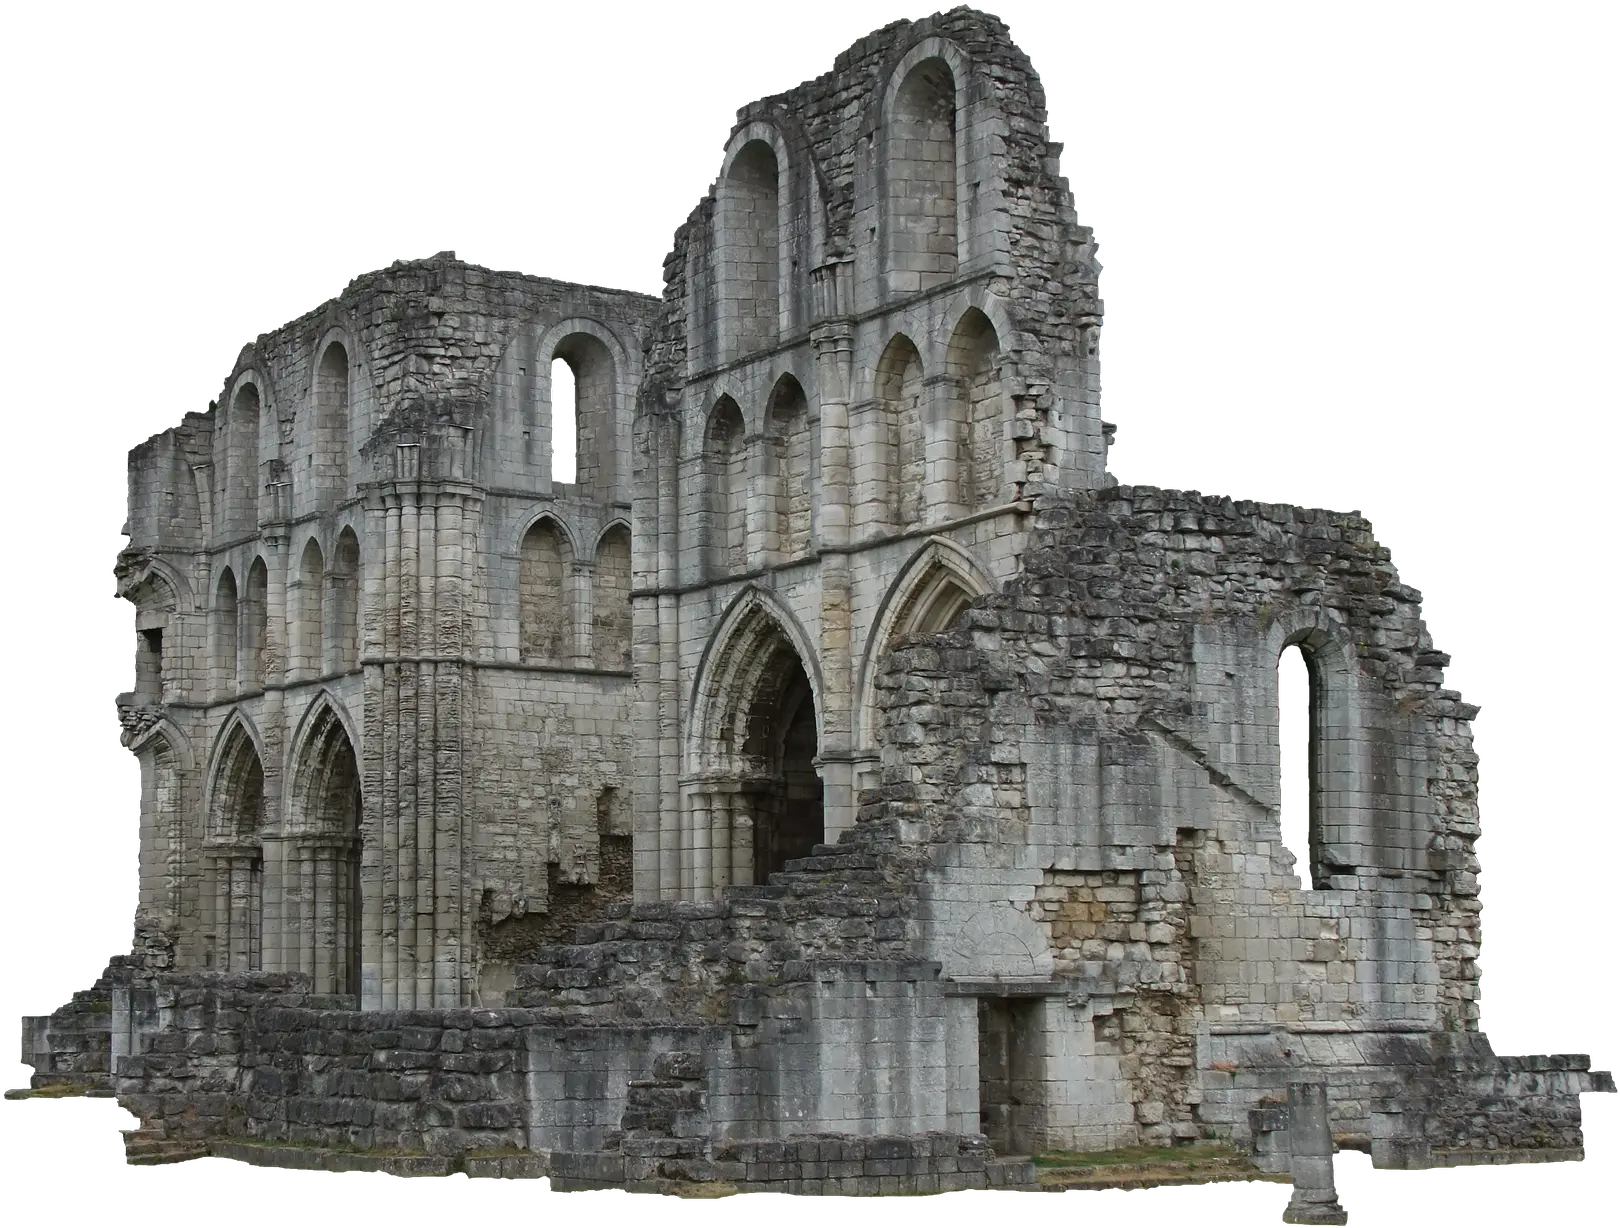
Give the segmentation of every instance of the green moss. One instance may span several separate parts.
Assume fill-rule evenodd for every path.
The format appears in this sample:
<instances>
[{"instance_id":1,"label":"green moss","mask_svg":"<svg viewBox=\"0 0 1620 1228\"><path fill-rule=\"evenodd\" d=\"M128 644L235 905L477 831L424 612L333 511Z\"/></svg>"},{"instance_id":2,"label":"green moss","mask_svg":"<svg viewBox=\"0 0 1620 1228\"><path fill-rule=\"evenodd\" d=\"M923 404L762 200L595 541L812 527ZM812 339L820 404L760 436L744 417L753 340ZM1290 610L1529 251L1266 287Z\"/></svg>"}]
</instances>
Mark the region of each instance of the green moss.
<instances>
[{"instance_id":1,"label":"green moss","mask_svg":"<svg viewBox=\"0 0 1620 1228\"><path fill-rule=\"evenodd\" d=\"M38 1098L61 1098L87 1096L93 1090L89 1085L77 1083L58 1083L44 1086L9 1090L5 1092L5 1100L22 1100Z\"/></svg>"},{"instance_id":2,"label":"green moss","mask_svg":"<svg viewBox=\"0 0 1620 1228\"><path fill-rule=\"evenodd\" d=\"M1104 1151L1086 1152L1055 1150L1033 1155L1030 1160L1037 1168L1071 1168L1134 1164L1189 1163L1247 1161L1246 1157L1224 1144L1207 1142L1166 1147L1129 1147Z\"/></svg>"}]
</instances>

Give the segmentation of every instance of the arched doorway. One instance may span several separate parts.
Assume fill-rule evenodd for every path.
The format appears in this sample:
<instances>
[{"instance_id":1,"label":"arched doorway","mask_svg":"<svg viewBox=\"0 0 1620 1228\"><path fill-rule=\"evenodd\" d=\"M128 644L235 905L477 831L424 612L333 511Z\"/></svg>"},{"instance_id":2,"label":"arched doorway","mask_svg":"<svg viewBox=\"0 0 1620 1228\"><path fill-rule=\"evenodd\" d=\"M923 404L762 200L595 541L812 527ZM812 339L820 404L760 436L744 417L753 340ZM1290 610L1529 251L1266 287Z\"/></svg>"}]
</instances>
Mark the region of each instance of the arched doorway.
<instances>
[{"instance_id":1,"label":"arched doorway","mask_svg":"<svg viewBox=\"0 0 1620 1228\"><path fill-rule=\"evenodd\" d=\"M346 729L329 702L324 702L309 721L296 762L292 784L292 810L283 876L286 970L309 973L315 993L348 994L359 993L361 956L360 859L361 787L355 752Z\"/></svg>"},{"instance_id":2,"label":"arched doorway","mask_svg":"<svg viewBox=\"0 0 1620 1228\"><path fill-rule=\"evenodd\" d=\"M212 923L205 939L204 966L230 972L244 972L263 968L263 896L264 776L259 752L245 725L237 718L221 742L212 777L210 817L206 856L211 883L206 905L212 912Z\"/></svg>"},{"instance_id":3,"label":"arched doorway","mask_svg":"<svg viewBox=\"0 0 1620 1228\"><path fill-rule=\"evenodd\" d=\"M706 898L731 885L764 884L792 860L809 856L825 838L823 785L818 768L819 723L815 689L799 651L779 615L757 591L749 591L725 619L707 656L697 690L691 741L692 785L678 849L661 859L661 878L678 886L667 894L680 898Z\"/></svg>"},{"instance_id":4,"label":"arched doorway","mask_svg":"<svg viewBox=\"0 0 1620 1228\"><path fill-rule=\"evenodd\" d=\"M824 838L823 786L815 765L818 743L814 697L806 674L796 658L783 679L768 681L758 696L749 720L749 741L744 750L745 769L739 783L752 812L754 848L753 867L755 884L764 884L790 860L807 857Z\"/></svg>"}]
</instances>

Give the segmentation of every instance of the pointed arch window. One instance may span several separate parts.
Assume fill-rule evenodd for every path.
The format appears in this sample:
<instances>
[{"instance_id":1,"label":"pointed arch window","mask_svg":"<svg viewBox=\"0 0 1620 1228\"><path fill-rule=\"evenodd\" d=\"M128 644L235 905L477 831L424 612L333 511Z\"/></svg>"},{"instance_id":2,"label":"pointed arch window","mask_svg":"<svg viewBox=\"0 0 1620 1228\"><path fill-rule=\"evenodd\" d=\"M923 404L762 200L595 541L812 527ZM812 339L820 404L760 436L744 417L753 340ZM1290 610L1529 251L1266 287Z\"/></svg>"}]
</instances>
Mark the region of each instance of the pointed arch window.
<instances>
[{"instance_id":1,"label":"pointed arch window","mask_svg":"<svg viewBox=\"0 0 1620 1228\"><path fill-rule=\"evenodd\" d=\"M1316 885L1320 872L1320 834L1321 830L1320 767L1321 748L1319 668L1308 644L1297 640L1282 649L1277 668L1280 822L1280 839L1295 859L1295 872L1306 887Z\"/></svg>"}]
</instances>

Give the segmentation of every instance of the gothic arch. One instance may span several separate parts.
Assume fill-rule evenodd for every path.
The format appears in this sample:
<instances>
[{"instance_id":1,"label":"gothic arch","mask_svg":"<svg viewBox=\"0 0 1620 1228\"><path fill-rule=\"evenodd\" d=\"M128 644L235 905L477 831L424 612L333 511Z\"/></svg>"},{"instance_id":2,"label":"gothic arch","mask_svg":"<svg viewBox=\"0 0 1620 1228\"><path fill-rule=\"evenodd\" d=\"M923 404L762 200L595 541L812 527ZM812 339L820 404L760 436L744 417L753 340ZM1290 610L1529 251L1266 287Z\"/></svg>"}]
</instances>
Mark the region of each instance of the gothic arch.
<instances>
[{"instance_id":1,"label":"gothic arch","mask_svg":"<svg viewBox=\"0 0 1620 1228\"><path fill-rule=\"evenodd\" d=\"M818 765L820 745L820 682L802 630L773 597L749 585L722 619L699 666L687 733L692 783L682 810L680 840L664 867L683 898L705 898L730 886L763 883L794 859L809 856L826 835L822 785Z\"/></svg>"},{"instance_id":2,"label":"gothic arch","mask_svg":"<svg viewBox=\"0 0 1620 1228\"><path fill-rule=\"evenodd\" d=\"M575 653L574 614L572 596L574 563L579 557L578 543L569 527L551 512L542 512L529 522L518 545L518 573L519 655L523 661L567 664Z\"/></svg>"},{"instance_id":3,"label":"gothic arch","mask_svg":"<svg viewBox=\"0 0 1620 1228\"><path fill-rule=\"evenodd\" d=\"M741 573L746 568L746 528L749 487L747 429L738 402L728 394L721 394L712 405L703 434L701 508L706 572L715 576Z\"/></svg>"},{"instance_id":4,"label":"gothic arch","mask_svg":"<svg viewBox=\"0 0 1620 1228\"><path fill-rule=\"evenodd\" d=\"M353 469L375 423L376 399L368 351L359 339L354 321L348 312L339 308L333 312L335 320L320 333L310 354L311 371L318 370L318 363L332 344L341 344L345 350L349 365L348 427L350 447L351 479L358 477L358 470Z\"/></svg>"},{"instance_id":5,"label":"gothic arch","mask_svg":"<svg viewBox=\"0 0 1620 1228\"><path fill-rule=\"evenodd\" d=\"M895 65L884 91L881 115L881 264L886 295L895 298L925 291L953 278L962 264L964 205L971 189L964 182L967 110L965 100L972 64L951 41L933 36L920 40ZM928 184L930 191L917 191L918 184Z\"/></svg>"},{"instance_id":6,"label":"gothic arch","mask_svg":"<svg viewBox=\"0 0 1620 1228\"><path fill-rule=\"evenodd\" d=\"M757 140L769 144L775 154L782 181L783 216L791 216L796 201L808 211L807 233L802 236L807 248L802 252L801 273L819 267L825 259L827 225L824 187L819 168L809 150L806 138L791 117L778 116L783 121L755 119L734 133L728 142L723 157L721 177L728 173L735 158L749 144ZM782 245L788 250L791 266L793 239L788 236Z\"/></svg>"},{"instance_id":7,"label":"gothic arch","mask_svg":"<svg viewBox=\"0 0 1620 1228\"><path fill-rule=\"evenodd\" d=\"M143 555L133 559L129 571L118 573L118 595L130 601L138 610L159 609L168 603L167 613L193 614L197 608L190 581L168 561L154 555Z\"/></svg>"},{"instance_id":8,"label":"gothic arch","mask_svg":"<svg viewBox=\"0 0 1620 1228\"><path fill-rule=\"evenodd\" d=\"M855 721L855 747L875 751L876 735L874 713L876 675L881 663L901 637L944 630L971 601L995 591L994 583L964 548L945 537L929 537L898 573L878 608L866 644L858 676Z\"/></svg>"},{"instance_id":9,"label":"gothic arch","mask_svg":"<svg viewBox=\"0 0 1620 1228\"><path fill-rule=\"evenodd\" d=\"M770 520L779 559L797 559L810 549L814 532L814 480L819 454L811 429L809 401L799 380L790 372L783 372L772 385L766 410L768 497L774 499L774 515Z\"/></svg>"},{"instance_id":10,"label":"gothic arch","mask_svg":"<svg viewBox=\"0 0 1620 1228\"><path fill-rule=\"evenodd\" d=\"M264 740L247 713L237 708L230 713L215 739L209 755L209 767L205 787L205 812L208 816L208 840L228 842L247 831L245 820L251 807L251 773L256 768L259 774L259 816L250 833L256 842L262 832L265 819L262 808L262 789Z\"/></svg>"},{"instance_id":11,"label":"gothic arch","mask_svg":"<svg viewBox=\"0 0 1620 1228\"><path fill-rule=\"evenodd\" d=\"M576 378L576 483L600 501L629 497L623 491L629 479L629 445L633 412L633 392L640 374L636 354L612 328L586 316L570 316L549 325L536 341L535 360L545 371L548 405L552 415L552 448L556 445L550 375L551 365L559 359L568 363ZM606 372L598 369L605 358Z\"/></svg>"},{"instance_id":12,"label":"gothic arch","mask_svg":"<svg viewBox=\"0 0 1620 1228\"><path fill-rule=\"evenodd\" d=\"M166 742L180 772L190 774L196 770L195 758L189 738L168 717L162 717L135 736L128 742L128 749L137 756L142 755L151 744L160 739Z\"/></svg>"},{"instance_id":13,"label":"gothic arch","mask_svg":"<svg viewBox=\"0 0 1620 1228\"><path fill-rule=\"evenodd\" d=\"M786 257L791 245L792 170L785 143L771 125L756 122L729 141L720 174L714 186L715 202L711 225L711 267L722 360L732 360L776 344L791 323L791 261Z\"/></svg>"},{"instance_id":14,"label":"gothic arch","mask_svg":"<svg viewBox=\"0 0 1620 1228\"><path fill-rule=\"evenodd\" d=\"M347 715L330 691L323 690L310 706L293 740L286 778L282 881L283 961L289 970L308 973L316 993L354 994L359 991L361 951L361 894L362 789L356 744Z\"/></svg>"},{"instance_id":15,"label":"gothic arch","mask_svg":"<svg viewBox=\"0 0 1620 1228\"><path fill-rule=\"evenodd\" d=\"M707 739L719 742L725 729L736 730L743 703L752 695L774 656L785 649L793 655L806 674L819 721L823 708L819 667L810 638L789 610L775 595L750 583L735 597L720 620L698 664L686 719L688 770L701 773L712 760L713 750L704 746ZM728 735L724 740L728 744L736 739Z\"/></svg>"},{"instance_id":16,"label":"gothic arch","mask_svg":"<svg viewBox=\"0 0 1620 1228\"><path fill-rule=\"evenodd\" d=\"M286 831L308 831L312 814L319 821L318 806L312 811L308 790L320 782L309 773L326 762L334 739L341 738L353 754L358 766L359 731L343 703L329 688L323 686L313 698L293 731L285 767L284 811Z\"/></svg>"},{"instance_id":17,"label":"gothic arch","mask_svg":"<svg viewBox=\"0 0 1620 1228\"><path fill-rule=\"evenodd\" d=\"M510 549L515 553L521 550L522 543L532 529L543 522L549 522L558 533L570 561L585 556L581 548L582 534L563 511L548 502L532 509L518 524L517 531L509 540Z\"/></svg>"}]
</instances>

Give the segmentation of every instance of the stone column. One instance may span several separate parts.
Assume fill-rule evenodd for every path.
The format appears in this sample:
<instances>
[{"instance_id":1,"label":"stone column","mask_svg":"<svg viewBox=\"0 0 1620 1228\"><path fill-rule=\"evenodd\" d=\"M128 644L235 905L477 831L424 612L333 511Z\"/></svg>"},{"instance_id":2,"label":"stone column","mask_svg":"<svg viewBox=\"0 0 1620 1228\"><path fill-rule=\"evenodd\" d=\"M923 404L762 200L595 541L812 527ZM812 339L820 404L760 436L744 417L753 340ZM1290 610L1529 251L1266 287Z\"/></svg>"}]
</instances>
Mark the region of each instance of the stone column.
<instances>
[{"instance_id":1,"label":"stone column","mask_svg":"<svg viewBox=\"0 0 1620 1228\"><path fill-rule=\"evenodd\" d=\"M834 841L842 831L853 825L855 814L851 755L853 722L852 680L854 669L850 607L851 589L848 552L853 511L850 505L850 461L848 413L853 347L852 330L844 320L819 324L813 331L821 405L821 558L819 566L821 695L819 769L822 776L825 840Z\"/></svg>"},{"instance_id":2,"label":"stone column","mask_svg":"<svg viewBox=\"0 0 1620 1228\"><path fill-rule=\"evenodd\" d=\"M963 439L965 406L961 379L948 373L925 377L922 412L925 443L925 472L924 495L925 515L928 523L938 523L956 518L966 513L964 482L967 470Z\"/></svg>"},{"instance_id":3,"label":"stone column","mask_svg":"<svg viewBox=\"0 0 1620 1228\"><path fill-rule=\"evenodd\" d=\"M260 526L266 572L264 639L262 650L264 691L261 712L263 795L262 907L260 967L269 971L297 971L297 964L288 960L296 945L296 912L290 912L285 901L287 890L283 865L284 778L282 768L286 755L289 723L284 686L288 666L286 569L288 565L290 526L284 520L265 521ZM275 510L283 511L291 489L288 483L271 502ZM247 638L238 632L239 653ZM241 583L245 594L250 564Z\"/></svg>"},{"instance_id":4,"label":"stone column","mask_svg":"<svg viewBox=\"0 0 1620 1228\"><path fill-rule=\"evenodd\" d=\"M1282 1218L1285 1223L1339 1225L1347 1223L1347 1214L1338 1203L1333 1174L1333 1143L1329 1122L1325 1083L1290 1083L1288 1091L1290 1170L1294 1185L1292 1196Z\"/></svg>"},{"instance_id":5,"label":"stone column","mask_svg":"<svg viewBox=\"0 0 1620 1228\"><path fill-rule=\"evenodd\" d=\"M642 752L634 757L631 795L633 830L633 898L639 901L657 898L659 871L659 829L663 776L658 740L662 705L660 680L662 603L659 579L662 550L660 535L662 415L650 414L638 417L633 426L633 480L631 484L632 560L631 598L633 694L631 712L633 733Z\"/></svg>"},{"instance_id":6,"label":"stone column","mask_svg":"<svg viewBox=\"0 0 1620 1228\"><path fill-rule=\"evenodd\" d=\"M736 885L753 885L755 876L754 841L754 821L749 797L741 793L732 793L727 795L730 812L730 822L732 837L732 882Z\"/></svg>"},{"instance_id":7,"label":"stone column","mask_svg":"<svg viewBox=\"0 0 1620 1228\"><path fill-rule=\"evenodd\" d=\"M450 427L451 436L397 445L385 462L390 472L367 492L368 533L385 553L374 601L368 601L364 747L360 758L364 801L362 877L366 933L361 1005L370 1010L461 1006L470 996L472 923L476 914L464 788L464 752L476 545L483 492L458 478L465 452L462 428Z\"/></svg>"},{"instance_id":8,"label":"stone column","mask_svg":"<svg viewBox=\"0 0 1620 1228\"><path fill-rule=\"evenodd\" d=\"M709 794L713 889L713 896L718 899L726 887L733 885L732 864L731 795L723 792Z\"/></svg>"}]
</instances>

